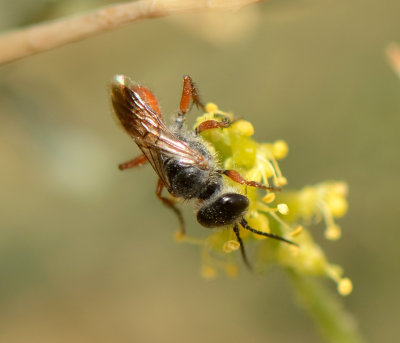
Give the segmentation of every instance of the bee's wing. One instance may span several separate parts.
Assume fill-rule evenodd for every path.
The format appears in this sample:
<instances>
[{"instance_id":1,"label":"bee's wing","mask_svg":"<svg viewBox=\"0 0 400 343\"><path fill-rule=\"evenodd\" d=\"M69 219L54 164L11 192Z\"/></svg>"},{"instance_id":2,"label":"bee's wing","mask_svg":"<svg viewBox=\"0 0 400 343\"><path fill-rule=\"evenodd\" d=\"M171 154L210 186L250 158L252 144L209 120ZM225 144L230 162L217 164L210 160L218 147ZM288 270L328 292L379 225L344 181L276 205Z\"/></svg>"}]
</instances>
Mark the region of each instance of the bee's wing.
<instances>
[{"instance_id":1,"label":"bee's wing","mask_svg":"<svg viewBox=\"0 0 400 343\"><path fill-rule=\"evenodd\" d=\"M207 162L203 155L196 150L192 149L188 144L177 137L167 128L160 112L157 101L153 94L147 88L133 84L127 77L121 75L117 75L111 85L111 92L112 102L116 115L124 128L133 138L166 186L169 187L169 181L165 174L163 166L163 162L166 158L170 157L179 159L180 163L184 165L197 165L200 167L207 167Z\"/></svg>"}]
</instances>

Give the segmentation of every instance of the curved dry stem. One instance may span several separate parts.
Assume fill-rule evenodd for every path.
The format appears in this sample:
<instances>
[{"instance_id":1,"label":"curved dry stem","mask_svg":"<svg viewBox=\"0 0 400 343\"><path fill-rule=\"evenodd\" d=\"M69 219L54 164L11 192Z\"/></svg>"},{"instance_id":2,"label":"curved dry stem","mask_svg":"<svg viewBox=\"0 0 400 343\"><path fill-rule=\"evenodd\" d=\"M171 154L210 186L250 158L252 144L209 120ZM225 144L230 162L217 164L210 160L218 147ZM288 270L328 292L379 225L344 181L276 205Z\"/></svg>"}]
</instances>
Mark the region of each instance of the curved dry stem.
<instances>
[{"instance_id":1,"label":"curved dry stem","mask_svg":"<svg viewBox=\"0 0 400 343\"><path fill-rule=\"evenodd\" d=\"M141 0L132 2L114 5L95 10L87 13L40 24L23 29L6 33L0 36L0 64L6 63L76 41L81 40L93 35L116 28L125 24L137 21L141 19L159 17L186 12L202 10L237 10L244 6L261 1L262 0Z\"/></svg>"}]
</instances>

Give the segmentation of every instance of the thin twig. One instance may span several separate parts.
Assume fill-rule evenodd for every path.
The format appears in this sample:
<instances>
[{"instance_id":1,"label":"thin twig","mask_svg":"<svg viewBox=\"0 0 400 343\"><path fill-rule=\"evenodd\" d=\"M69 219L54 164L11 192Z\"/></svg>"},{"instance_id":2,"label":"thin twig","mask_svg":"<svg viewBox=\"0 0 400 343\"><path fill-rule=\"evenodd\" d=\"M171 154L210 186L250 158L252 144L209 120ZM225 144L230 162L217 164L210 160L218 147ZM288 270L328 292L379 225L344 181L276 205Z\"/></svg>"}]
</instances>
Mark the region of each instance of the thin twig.
<instances>
[{"instance_id":1,"label":"thin twig","mask_svg":"<svg viewBox=\"0 0 400 343\"><path fill-rule=\"evenodd\" d=\"M27 28L6 33L0 36L0 64L6 63L76 41L81 40L98 33L116 28L125 24L137 21L141 19L161 17L186 12L204 10L238 10L242 7L263 0L140 0L127 3L118 4L106 7L82 14L36 25Z\"/></svg>"}]
</instances>

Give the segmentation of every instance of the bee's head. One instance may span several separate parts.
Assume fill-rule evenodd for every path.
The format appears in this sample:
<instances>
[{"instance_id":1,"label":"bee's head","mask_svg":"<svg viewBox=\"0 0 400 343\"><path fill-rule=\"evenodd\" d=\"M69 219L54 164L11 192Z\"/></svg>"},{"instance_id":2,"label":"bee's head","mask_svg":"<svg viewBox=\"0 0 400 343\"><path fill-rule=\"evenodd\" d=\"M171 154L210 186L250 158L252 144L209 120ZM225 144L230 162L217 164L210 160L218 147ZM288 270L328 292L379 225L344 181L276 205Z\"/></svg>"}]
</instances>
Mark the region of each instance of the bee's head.
<instances>
[{"instance_id":1,"label":"bee's head","mask_svg":"<svg viewBox=\"0 0 400 343\"><path fill-rule=\"evenodd\" d=\"M246 196L236 193L225 193L215 198L210 202L208 202L200 208L197 214L197 219L200 224L205 227L210 228L218 227L233 224L239 220L244 215L247 210L250 202Z\"/></svg>"}]
</instances>

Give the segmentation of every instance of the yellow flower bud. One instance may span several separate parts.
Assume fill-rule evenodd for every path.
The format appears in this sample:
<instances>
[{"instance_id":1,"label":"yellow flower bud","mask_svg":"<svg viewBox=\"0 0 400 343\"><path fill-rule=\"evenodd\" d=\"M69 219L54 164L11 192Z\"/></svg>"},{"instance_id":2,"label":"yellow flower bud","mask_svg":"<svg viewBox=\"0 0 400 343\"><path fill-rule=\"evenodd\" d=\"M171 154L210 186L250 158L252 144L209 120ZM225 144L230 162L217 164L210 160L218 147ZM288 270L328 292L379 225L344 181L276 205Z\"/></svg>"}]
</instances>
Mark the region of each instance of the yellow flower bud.
<instances>
[{"instance_id":1,"label":"yellow flower bud","mask_svg":"<svg viewBox=\"0 0 400 343\"><path fill-rule=\"evenodd\" d=\"M353 288L353 286L352 281L348 278L344 278L339 281L337 288L339 294L344 296L348 295L352 292Z\"/></svg>"},{"instance_id":2,"label":"yellow flower bud","mask_svg":"<svg viewBox=\"0 0 400 343\"><path fill-rule=\"evenodd\" d=\"M254 129L253 125L249 122L244 120L238 120L231 125L232 129L239 131L243 136L251 137L254 133Z\"/></svg>"},{"instance_id":3,"label":"yellow flower bud","mask_svg":"<svg viewBox=\"0 0 400 343\"><path fill-rule=\"evenodd\" d=\"M278 212L283 215L287 215L289 212L289 208L287 204L282 203L277 205Z\"/></svg>"},{"instance_id":4,"label":"yellow flower bud","mask_svg":"<svg viewBox=\"0 0 400 343\"><path fill-rule=\"evenodd\" d=\"M341 196L346 197L348 193L348 185L344 182L335 182L333 186L333 192Z\"/></svg>"},{"instance_id":5,"label":"yellow flower bud","mask_svg":"<svg viewBox=\"0 0 400 343\"><path fill-rule=\"evenodd\" d=\"M225 242L223 246L223 251L227 253L229 253L233 251L238 249L240 247L240 243L234 240L230 240L226 242Z\"/></svg>"},{"instance_id":6,"label":"yellow flower bud","mask_svg":"<svg viewBox=\"0 0 400 343\"><path fill-rule=\"evenodd\" d=\"M265 195L262 199L262 201L266 203L270 203L274 201L276 197L275 193L269 193Z\"/></svg>"},{"instance_id":7,"label":"yellow flower bud","mask_svg":"<svg viewBox=\"0 0 400 343\"><path fill-rule=\"evenodd\" d=\"M218 106L214 103L210 102L205 105L205 111L208 112L214 112L218 111Z\"/></svg>"},{"instance_id":8,"label":"yellow flower bud","mask_svg":"<svg viewBox=\"0 0 400 343\"><path fill-rule=\"evenodd\" d=\"M285 186L288 182L286 177L280 176L282 177L277 177L276 180L276 185L279 186Z\"/></svg>"},{"instance_id":9,"label":"yellow flower bud","mask_svg":"<svg viewBox=\"0 0 400 343\"><path fill-rule=\"evenodd\" d=\"M338 240L341 236L341 229L339 226L335 225L328 226L324 234L326 239L334 241L334 240Z\"/></svg>"},{"instance_id":10,"label":"yellow flower bud","mask_svg":"<svg viewBox=\"0 0 400 343\"><path fill-rule=\"evenodd\" d=\"M287 154L289 149L287 144L286 142L282 140L279 140L275 142L272 147L272 152L275 158L279 160L285 158Z\"/></svg>"},{"instance_id":11,"label":"yellow flower bud","mask_svg":"<svg viewBox=\"0 0 400 343\"><path fill-rule=\"evenodd\" d=\"M333 217L342 217L347 211L348 206L347 202L345 198L336 194L329 195L326 201L329 208Z\"/></svg>"}]
</instances>

